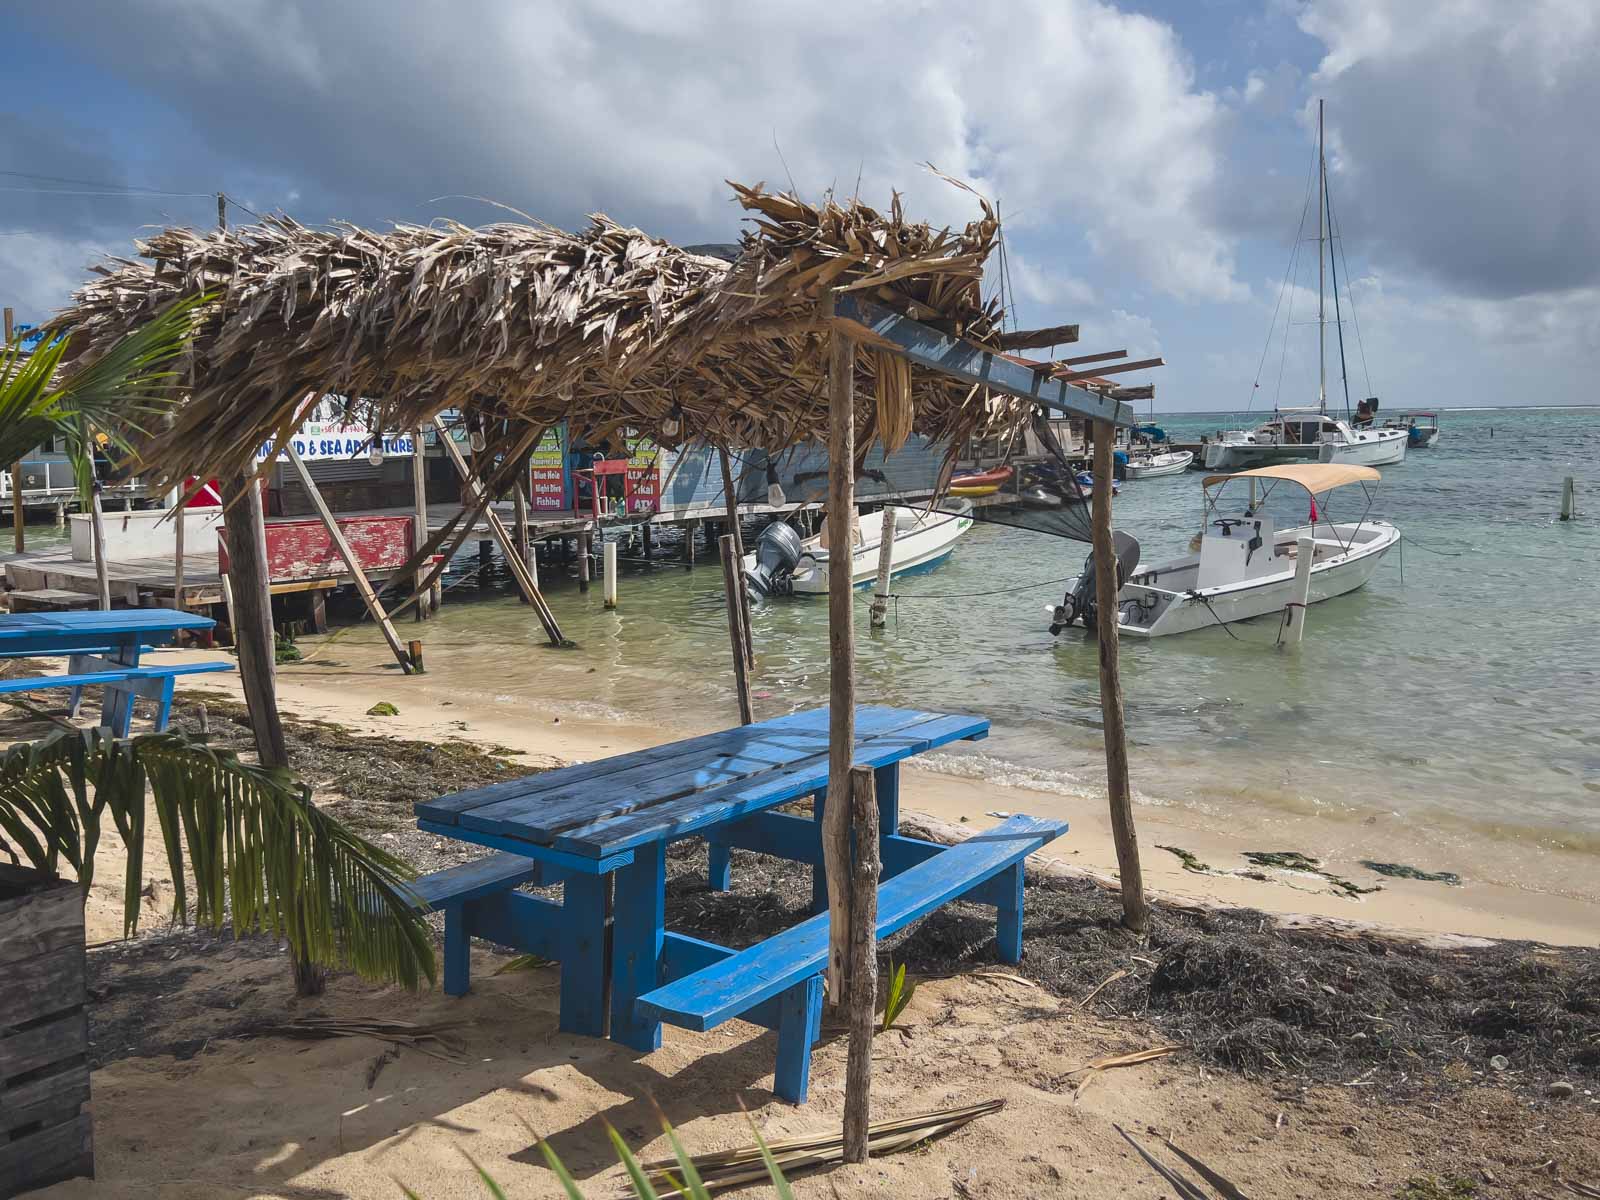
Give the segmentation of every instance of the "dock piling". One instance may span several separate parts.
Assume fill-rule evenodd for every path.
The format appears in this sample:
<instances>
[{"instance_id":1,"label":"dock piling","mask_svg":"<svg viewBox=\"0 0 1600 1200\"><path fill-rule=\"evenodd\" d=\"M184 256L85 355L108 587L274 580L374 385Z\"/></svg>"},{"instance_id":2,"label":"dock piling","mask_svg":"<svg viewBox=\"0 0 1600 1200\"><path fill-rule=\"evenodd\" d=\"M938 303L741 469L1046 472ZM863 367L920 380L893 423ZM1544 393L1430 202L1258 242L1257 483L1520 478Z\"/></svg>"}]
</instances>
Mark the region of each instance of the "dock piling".
<instances>
[{"instance_id":1,"label":"dock piling","mask_svg":"<svg viewBox=\"0 0 1600 1200\"><path fill-rule=\"evenodd\" d=\"M603 585L604 607L614 610L618 605L618 546L615 540L606 540L603 544Z\"/></svg>"},{"instance_id":2,"label":"dock piling","mask_svg":"<svg viewBox=\"0 0 1600 1200\"><path fill-rule=\"evenodd\" d=\"M1291 599L1284 609L1282 645L1297 646L1302 642L1310 588L1311 575L1315 551L1315 540L1310 536L1297 538L1297 556Z\"/></svg>"},{"instance_id":3,"label":"dock piling","mask_svg":"<svg viewBox=\"0 0 1600 1200\"><path fill-rule=\"evenodd\" d=\"M1560 514L1560 520L1565 521L1571 520L1576 515L1575 498L1575 480L1573 476L1568 476L1564 478Z\"/></svg>"},{"instance_id":4,"label":"dock piling","mask_svg":"<svg viewBox=\"0 0 1600 1200\"><path fill-rule=\"evenodd\" d=\"M578 535L579 583L580 594L589 592L592 566L592 535L588 532L583 532Z\"/></svg>"},{"instance_id":5,"label":"dock piling","mask_svg":"<svg viewBox=\"0 0 1600 1200\"><path fill-rule=\"evenodd\" d=\"M886 505L883 510L876 584L870 608L870 628L883 629L886 623L892 562L892 553L895 530L894 509Z\"/></svg>"}]
</instances>

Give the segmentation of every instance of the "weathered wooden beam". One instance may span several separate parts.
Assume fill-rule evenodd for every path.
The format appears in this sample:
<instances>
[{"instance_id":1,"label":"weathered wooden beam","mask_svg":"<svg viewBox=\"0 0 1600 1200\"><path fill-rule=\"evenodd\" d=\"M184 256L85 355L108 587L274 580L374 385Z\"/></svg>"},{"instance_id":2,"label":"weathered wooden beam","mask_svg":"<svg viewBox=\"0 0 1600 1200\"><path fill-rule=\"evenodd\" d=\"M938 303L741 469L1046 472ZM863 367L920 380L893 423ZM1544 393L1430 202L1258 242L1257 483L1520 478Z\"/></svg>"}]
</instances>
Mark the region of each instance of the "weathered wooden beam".
<instances>
[{"instance_id":1,"label":"weathered wooden beam","mask_svg":"<svg viewBox=\"0 0 1600 1200\"><path fill-rule=\"evenodd\" d=\"M830 918L827 981L829 1001L837 1007L846 1003L850 939L851 874L851 769L854 745L854 619L852 563L855 526L854 493L854 377L856 348L847 323L835 323L831 336L828 375L829 397L829 457L827 534L833 557L829 569L829 669L830 677L829 774L823 817L822 838ZM823 316L831 318L846 301L827 292L822 303Z\"/></svg>"},{"instance_id":2,"label":"weathered wooden beam","mask_svg":"<svg viewBox=\"0 0 1600 1200\"><path fill-rule=\"evenodd\" d=\"M1153 398L1155 393L1155 385L1149 384L1140 386L1114 388L1108 392L1111 397L1120 401L1127 401L1148 400Z\"/></svg>"},{"instance_id":3,"label":"weathered wooden beam","mask_svg":"<svg viewBox=\"0 0 1600 1200\"><path fill-rule=\"evenodd\" d=\"M1097 362L1109 361L1127 357L1128 351L1124 349L1078 356L1056 360L1056 366L1072 366Z\"/></svg>"},{"instance_id":4,"label":"weathered wooden beam","mask_svg":"<svg viewBox=\"0 0 1600 1200\"><path fill-rule=\"evenodd\" d=\"M1099 379L1105 376L1164 366L1164 359L1158 357L1124 363L1118 363L1080 372L1064 371L1053 373L1052 379L1064 383L1070 383L1093 379Z\"/></svg>"},{"instance_id":5,"label":"weathered wooden beam","mask_svg":"<svg viewBox=\"0 0 1600 1200\"><path fill-rule=\"evenodd\" d=\"M378 625L403 672L408 675L414 673L414 664L407 649L401 642L387 612L380 602L363 568L299 453L295 449L292 441L286 440L283 447L285 455L294 468L317 514L351 577L368 611Z\"/></svg>"},{"instance_id":6,"label":"weathered wooden beam","mask_svg":"<svg viewBox=\"0 0 1600 1200\"><path fill-rule=\"evenodd\" d=\"M851 295L840 295L835 302L835 326L853 340L901 354L919 366L1050 408L1080 419L1107 420L1124 427L1136 423L1132 408L1038 372L999 353L951 336L903 316L886 307Z\"/></svg>"},{"instance_id":7,"label":"weathered wooden beam","mask_svg":"<svg viewBox=\"0 0 1600 1200\"><path fill-rule=\"evenodd\" d=\"M229 560L228 574L224 577L225 591L231 598L233 629L242 685L260 765L270 768L288 766L288 756L281 718L276 703L275 676L275 641L272 620L263 511L258 478L239 475L220 480L225 513L224 528Z\"/></svg>"},{"instance_id":8,"label":"weathered wooden beam","mask_svg":"<svg viewBox=\"0 0 1600 1200\"><path fill-rule=\"evenodd\" d=\"M1013 350L1045 347L1076 343L1079 337L1079 324L1066 324L1058 326L1032 330L1025 330L1003 333L1000 338L1000 345L1003 350Z\"/></svg>"},{"instance_id":9,"label":"weathered wooden beam","mask_svg":"<svg viewBox=\"0 0 1600 1200\"><path fill-rule=\"evenodd\" d=\"M851 907L849 1033L843 1128L845 1162L862 1164L868 1157L870 1114L871 1050L875 1027L875 1009L878 980L876 954L877 891L880 873L879 813L873 768L858 765L850 770L855 855Z\"/></svg>"}]
</instances>

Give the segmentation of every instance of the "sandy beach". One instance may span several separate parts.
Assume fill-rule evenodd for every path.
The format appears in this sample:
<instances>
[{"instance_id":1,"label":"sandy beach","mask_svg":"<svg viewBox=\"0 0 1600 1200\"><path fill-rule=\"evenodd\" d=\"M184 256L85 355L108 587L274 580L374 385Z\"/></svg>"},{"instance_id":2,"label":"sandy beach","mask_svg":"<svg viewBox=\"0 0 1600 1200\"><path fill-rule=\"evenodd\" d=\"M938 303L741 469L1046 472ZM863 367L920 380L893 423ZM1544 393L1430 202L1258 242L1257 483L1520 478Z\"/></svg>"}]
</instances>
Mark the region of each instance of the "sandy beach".
<instances>
[{"instance_id":1,"label":"sandy beach","mask_svg":"<svg viewBox=\"0 0 1600 1200\"><path fill-rule=\"evenodd\" d=\"M668 1027L662 1049L646 1056L556 1030L557 967L500 973L508 957L483 945L474 950L474 992L458 1001L432 989L413 995L340 975L323 998L296 999L280 946L165 928L170 884L156 849L147 854L146 923L139 939L121 943L121 868L108 845L87 911L97 1060L93 1083L99 1177L46 1190L53 1199L119 1197L356 1197L397 1195L400 1182L427 1198L483 1195L466 1155L488 1168L514 1198L560 1195L533 1138L547 1136L591 1195L618 1195L625 1185L606 1142L606 1122L653 1156L668 1151L649 1101L653 1097L693 1151L748 1143L743 1107L769 1139L836 1128L843 1105L845 1039L830 1034L817 1049L810 1102L799 1110L771 1098L771 1038L738 1021L701 1035ZM1353 1070L1346 1081L1222 1070L1187 1051L1085 1080L1081 1068L1100 1057L1171 1043L1160 1022L1113 1004L1081 1005L1090 986L1042 987L1032 953L1019 972L981 964L924 977L900 1026L875 1042L874 1112L886 1116L999 1097L1006 1109L922 1149L798 1182L797 1196L1156 1196L1165 1194L1118 1127L1152 1149L1169 1137L1257 1197L1399 1196L1410 1181L1468 1180L1485 1195L1535 1195L1538 1181L1600 1174L1600 1091L1582 1081L1569 1101L1544 1098L1545 1074L1464 1061L1446 1071L1452 1092ZM1458 888L1401 879L1359 899L1336 893L1320 876L1194 874L1155 846L1172 839L1218 870L1243 867L1238 839L1147 809L1139 813L1149 882L1173 907L1234 906L1435 936L1464 954L1485 937L1592 946L1599 923L1592 898L1469 884ZM477 745L531 770L623 752L661 740L661 731L607 720L523 713L460 702L442 674L404 680L375 662L363 667L288 666L280 671L281 706L303 738L318 730L365 746ZM912 769L903 784L907 805L957 829L1039 806L1040 793ZM304 1042L263 1031L310 1014L448 1023L448 1046L398 1049L364 1038ZM1110 878L1115 864L1103 820L1088 801L1070 811L1074 830L1049 859L1074 872ZM234 712L237 679L221 675L183 693L179 712ZM402 811L362 832L405 854L426 843ZM38 723L13 722L5 736L38 736ZM381 699L400 708L395 717L366 714ZM318 798L349 820L337 794Z\"/></svg>"}]
</instances>

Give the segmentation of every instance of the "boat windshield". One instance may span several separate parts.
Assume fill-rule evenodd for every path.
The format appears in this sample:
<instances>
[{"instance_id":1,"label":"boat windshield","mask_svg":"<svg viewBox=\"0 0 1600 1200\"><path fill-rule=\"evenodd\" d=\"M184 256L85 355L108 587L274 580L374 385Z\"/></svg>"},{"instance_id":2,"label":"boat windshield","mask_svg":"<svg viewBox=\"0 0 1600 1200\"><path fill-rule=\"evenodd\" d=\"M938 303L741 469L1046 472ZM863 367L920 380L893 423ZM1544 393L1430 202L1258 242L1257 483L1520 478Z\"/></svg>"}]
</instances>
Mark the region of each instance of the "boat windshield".
<instances>
[{"instance_id":1,"label":"boat windshield","mask_svg":"<svg viewBox=\"0 0 1600 1200\"><path fill-rule=\"evenodd\" d=\"M1348 543L1340 539L1347 551L1370 514L1380 476L1378 471L1370 467L1333 463L1307 463L1269 466L1227 475L1210 475L1203 480L1204 505L1202 531L1218 516L1225 499L1231 502L1244 501L1246 514L1261 511L1285 486L1291 494L1304 493L1310 502L1308 521L1312 526L1331 522L1331 494L1346 487L1358 487L1365 500L1365 506ZM1332 534L1339 540L1336 527Z\"/></svg>"}]
</instances>

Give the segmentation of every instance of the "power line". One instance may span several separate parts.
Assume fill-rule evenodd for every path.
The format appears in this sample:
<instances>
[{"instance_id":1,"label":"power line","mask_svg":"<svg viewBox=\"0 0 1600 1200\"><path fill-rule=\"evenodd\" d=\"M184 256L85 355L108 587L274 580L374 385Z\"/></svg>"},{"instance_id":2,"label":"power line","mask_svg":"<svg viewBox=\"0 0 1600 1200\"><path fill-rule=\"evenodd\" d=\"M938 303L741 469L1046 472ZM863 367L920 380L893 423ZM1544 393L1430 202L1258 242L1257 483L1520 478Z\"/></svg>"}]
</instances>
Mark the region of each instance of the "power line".
<instances>
[{"instance_id":1,"label":"power line","mask_svg":"<svg viewBox=\"0 0 1600 1200\"><path fill-rule=\"evenodd\" d=\"M88 196L113 197L128 199L183 198L210 198L213 193L191 193L151 190L141 191L119 190L81 190L61 188L43 188L5 185L0 187L0 192L22 193L44 195Z\"/></svg>"},{"instance_id":2,"label":"power line","mask_svg":"<svg viewBox=\"0 0 1600 1200\"><path fill-rule=\"evenodd\" d=\"M102 189L125 191L156 192L160 194L175 194L148 187L144 185L131 185L100 181L95 181L64 177L59 177L18 171L0 170L0 176Z\"/></svg>"}]
</instances>

